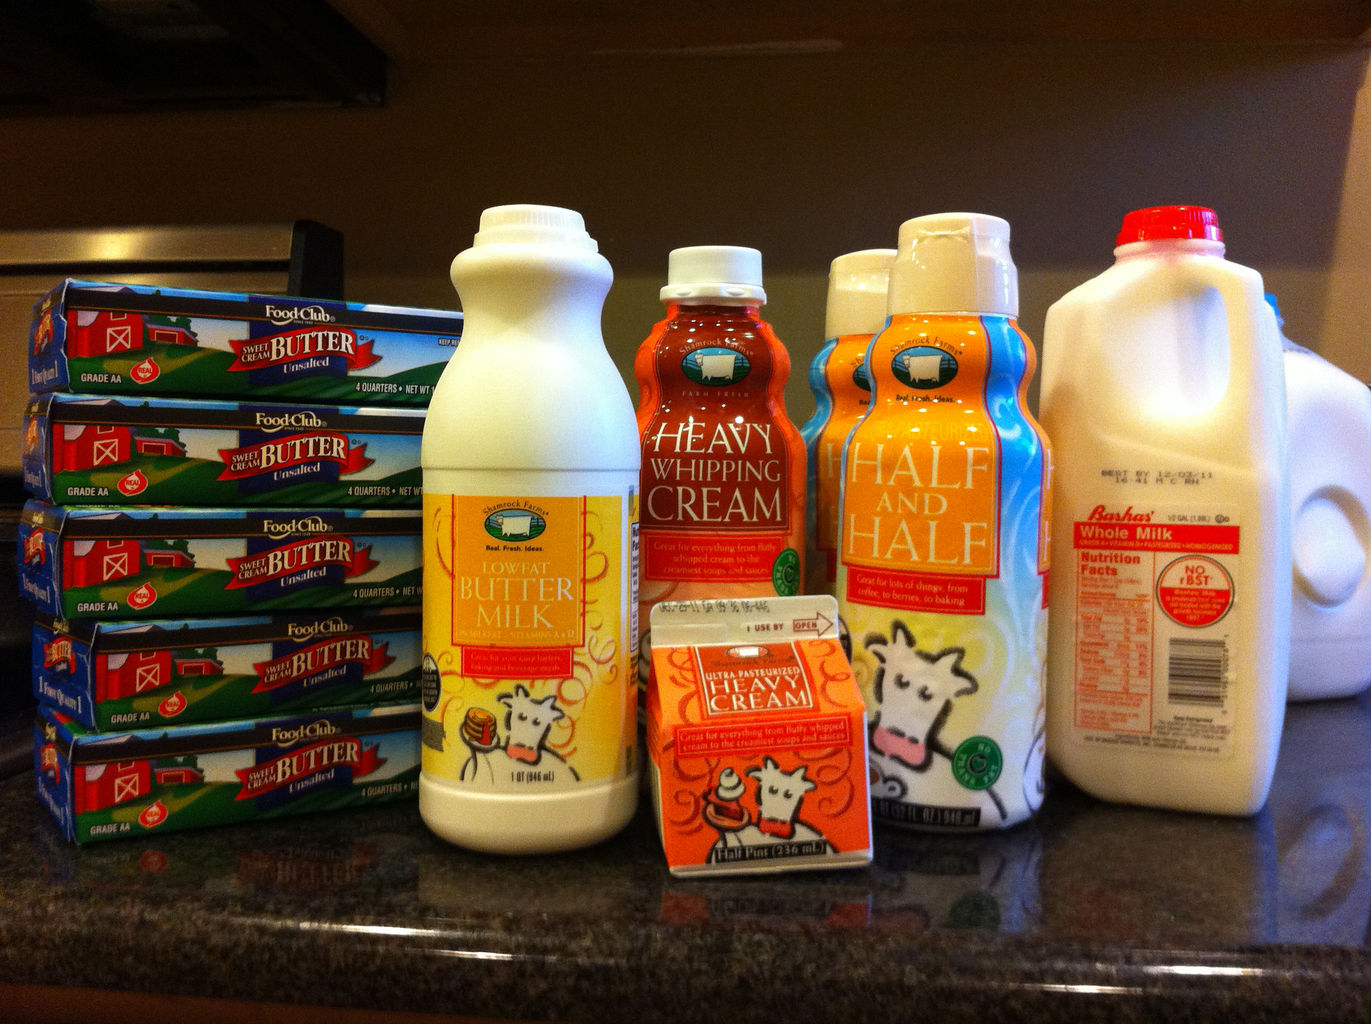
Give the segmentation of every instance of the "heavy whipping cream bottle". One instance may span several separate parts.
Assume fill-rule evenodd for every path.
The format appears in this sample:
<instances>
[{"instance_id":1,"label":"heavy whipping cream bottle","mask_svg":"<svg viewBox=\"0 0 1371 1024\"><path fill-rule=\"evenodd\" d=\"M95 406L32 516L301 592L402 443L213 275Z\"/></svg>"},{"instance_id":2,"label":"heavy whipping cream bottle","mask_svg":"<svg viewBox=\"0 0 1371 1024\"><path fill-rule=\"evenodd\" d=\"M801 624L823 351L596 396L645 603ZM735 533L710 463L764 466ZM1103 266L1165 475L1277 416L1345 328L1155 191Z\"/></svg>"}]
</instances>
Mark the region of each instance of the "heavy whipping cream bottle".
<instances>
[{"instance_id":1,"label":"heavy whipping cream bottle","mask_svg":"<svg viewBox=\"0 0 1371 1024\"><path fill-rule=\"evenodd\" d=\"M807 524L806 594L834 594L837 568L838 505L841 488L841 454L849 431L868 410L871 388L864 360L872 337L886 323L888 277L895 249L870 249L843 254L831 262L825 314L825 342L809 366L808 381L815 400L815 411L800 429L807 449Z\"/></svg>"},{"instance_id":2,"label":"heavy whipping cream bottle","mask_svg":"<svg viewBox=\"0 0 1371 1024\"><path fill-rule=\"evenodd\" d=\"M1032 344L1018 327L1017 273L1009 253L1009 225L998 217L950 212L904 222L889 280L889 322L870 343L866 361L872 387L871 408L850 433L843 452L837 585L840 614L851 637L853 668L867 700L873 809L880 820L930 830L972 830L1010 827L1035 813L1043 798L1046 582L1051 461L1047 440L1027 409L1026 391L1036 363Z\"/></svg>"},{"instance_id":3,"label":"heavy whipping cream bottle","mask_svg":"<svg viewBox=\"0 0 1371 1024\"><path fill-rule=\"evenodd\" d=\"M427 825L442 838L474 849L510 853L550 852L590 844L617 832L634 814L637 790L636 717L636 536L639 453L631 400L600 336L600 315L613 273L575 211L522 205L486 209L472 246L455 257L450 273L465 310L465 336L435 388L423 436L424 507L423 720L420 810Z\"/></svg>"},{"instance_id":4,"label":"heavy whipping cream bottle","mask_svg":"<svg viewBox=\"0 0 1371 1024\"><path fill-rule=\"evenodd\" d=\"M1055 443L1054 541L1048 743L1053 761L1073 783L1105 800L1193 811L1242 815L1263 807L1274 770L1286 699L1291 615L1291 542L1282 351L1274 316L1265 302L1259 273L1228 261L1214 211L1185 206L1139 209L1125 216L1111 267L1052 305L1045 324L1042 418Z\"/></svg>"},{"instance_id":5,"label":"heavy whipping cream bottle","mask_svg":"<svg viewBox=\"0 0 1371 1024\"><path fill-rule=\"evenodd\" d=\"M784 389L790 371L789 353L759 311L765 302L760 251L738 246L697 246L675 249L669 254L668 283L659 292L667 313L638 348L633 368L641 393L636 417L641 438L642 468L640 621L645 652L650 608L661 600L791 595L799 593L803 575L805 484L804 442L785 410Z\"/></svg>"}]
</instances>

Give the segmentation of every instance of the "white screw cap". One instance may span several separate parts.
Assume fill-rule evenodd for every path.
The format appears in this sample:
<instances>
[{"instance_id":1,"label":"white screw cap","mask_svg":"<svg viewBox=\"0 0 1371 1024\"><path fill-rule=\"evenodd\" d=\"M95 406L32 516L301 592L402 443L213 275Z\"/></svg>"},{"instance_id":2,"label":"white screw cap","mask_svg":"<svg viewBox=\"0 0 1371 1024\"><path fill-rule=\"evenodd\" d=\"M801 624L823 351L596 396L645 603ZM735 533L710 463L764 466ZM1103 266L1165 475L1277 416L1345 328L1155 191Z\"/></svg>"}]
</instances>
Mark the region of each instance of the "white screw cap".
<instances>
[{"instance_id":1,"label":"white screw cap","mask_svg":"<svg viewBox=\"0 0 1371 1024\"><path fill-rule=\"evenodd\" d=\"M527 204L515 204L488 208L482 212L478 231L473 240L473 246L497 244L561 244L598 252L597 242L586 231L582 214L562 207Z\"/></svg>"},{"instance_id":2,"label":"white screw cap","mask_svg":"<svg viewBox=\"0 0 1371 1024\"><path fill-rule=\"evenodd\" d=\"M1018 316L1018 275L1009 250L1010 228L1008 222L995 216L971 213L948 213L918 217L905 222L900 226L897 255L890 274L888 313L966 313Z\"/></svg>"},{"instance_id":3,"label":"white screw cap","mask_svg":"<svg viewBox=\"0 0 1371 1024\"><path fill-rule=\"evenodd\" d=\"M890 269L896 254L895 249L869 249L847 253L833 260L830 267L825 324L825 339L858 334L874 334L883 326L887 316L887 294Z\"/></svg>"},{"instance_id":4,"label":"white screw cap","mask_svg":"<svg viewBox=\"0 0 1371 1024\"><path fill-rule=\"evenodd\" d=\"M668 284L659 291L662 302L690 300L742 304L765 304L766 298L763 283L761 253L756 249L737 246L710 245L678 248L671 251L668 258Z\"/></svg>"}]
</instances>

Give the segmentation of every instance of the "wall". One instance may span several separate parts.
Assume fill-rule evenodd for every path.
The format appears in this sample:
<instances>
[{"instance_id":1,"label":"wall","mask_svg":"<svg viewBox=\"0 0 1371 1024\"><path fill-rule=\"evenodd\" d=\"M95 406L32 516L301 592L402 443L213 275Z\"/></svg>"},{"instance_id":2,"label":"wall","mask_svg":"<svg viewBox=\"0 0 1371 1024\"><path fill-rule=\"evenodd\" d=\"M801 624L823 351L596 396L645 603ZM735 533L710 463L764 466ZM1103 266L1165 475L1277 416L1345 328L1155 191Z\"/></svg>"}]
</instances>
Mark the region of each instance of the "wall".
<instances>
[{"instance_id":1,"label":"wall","mask_svg":"<svg viewBox=\"0 0 1371 1024\"><path fill-rule=\"evenodd\" d=\"M605 56L518 62L460 61L460 50L431 44L393 74L390 103L380 110L283 110L0 119L0 228L318 219L346 233L349 297L390 303L456 305L445 271L452 255L469 243L482 207L505 202L549 202L579 208L619 275L606 308L606 336L626 376L634 347L662 310L656 299L670 247L707 242L754 245L764 252L771 316L801 369L820 345L827 264L845 250L893 244L900 220L923 213L962 208L997 213L1012 223L1026 330L1040 339L1044 310L1064 291L1107 266L1119 218L1131 207L1167 202L1201 202L1220 211L1232 258L1261 269L1283 303L1289 333L1364 378L1371 378L1371 349L1361 344L1363 325L1371 321L1371 101L1363 49L1278 46L961 45L761 57ZM800 370L791 381L791 415L801 420L811 408Z\"/></svg>"}]
</instances>

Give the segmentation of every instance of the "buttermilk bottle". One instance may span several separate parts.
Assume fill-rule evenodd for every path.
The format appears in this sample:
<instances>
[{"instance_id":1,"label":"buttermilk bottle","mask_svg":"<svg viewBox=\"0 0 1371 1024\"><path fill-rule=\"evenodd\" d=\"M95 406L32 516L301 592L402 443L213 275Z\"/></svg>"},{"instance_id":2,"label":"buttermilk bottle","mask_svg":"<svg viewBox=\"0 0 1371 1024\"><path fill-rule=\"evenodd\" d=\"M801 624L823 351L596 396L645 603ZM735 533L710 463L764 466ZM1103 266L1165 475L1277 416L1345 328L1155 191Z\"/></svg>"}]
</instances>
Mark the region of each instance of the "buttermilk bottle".
<instances>
[{"instance_id":1,"label":"buttermilk bottle","mask_svg":"<svg viewBox=\"0 0 1371 1024\"><path fill-rule=\"evenodd\" d=\"M487 209L471 247L454 258L450 274L464 306L465 334L433 393L423 437L424 565L421 816L436 835L462 846L493 852L540 853L587 845L615 833L632 818L637 794L635 550L639 453L631 399L600 337L600 315L613 273L574 210L526 205Z\"/></svg>"}]
</instances>

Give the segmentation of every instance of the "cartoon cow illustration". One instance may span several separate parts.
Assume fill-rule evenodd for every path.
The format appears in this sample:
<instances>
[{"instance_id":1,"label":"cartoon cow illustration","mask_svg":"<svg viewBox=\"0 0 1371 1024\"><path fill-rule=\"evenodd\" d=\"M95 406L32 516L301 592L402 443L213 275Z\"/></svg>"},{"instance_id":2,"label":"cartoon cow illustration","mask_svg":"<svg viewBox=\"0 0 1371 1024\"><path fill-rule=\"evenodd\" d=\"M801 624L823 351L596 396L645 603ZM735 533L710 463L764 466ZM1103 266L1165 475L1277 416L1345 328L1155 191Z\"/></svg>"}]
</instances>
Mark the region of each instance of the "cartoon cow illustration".
<instances>
[{"instance_id":1,"label":"cartoon cow illustration","mask_svg":"<svg viewBox=\"0 0 1371 1024\"><path fill-rule=\"evenodd\" d=\"M874 678L874 693L878 708L869 725L869 756L872 796L900 800L909 792L912 784L932 770L949 770L955 746L946 744L941 735L957 699L977 692L980 684L962 665L966 650L956 646L934 653L917 650L914 638L903 621L893 621L890 639L877 633L867 636L864 647L881 663ZM992 786L980 792L992 803L1001 821L1008 816L1003 802Z\"/></svg>"},{"instance_id":2,"label":"cartoon cow illustration","mask_svg":"<svg viewBox=\"0 0 1371 1024\"><path fill-rule=\"evenodd\" d=\"M725 768L707 798L705 818L721 835L711 851L709 861L729 860L728 851L740 847L756 847L785 843L812 843L823 844L814 853L832 854L833 848L821 831L800 819L803 797L816 788L816 783L805 776L806 766L802 764L790 772L781 769L775 760L766 755L762 764L747 769L746 775L756 781L756 817L740 805L744 785L732 768Z\"/></svg>"},{"instance_id":3,"label":"cartoon cow illustration","mask_svg":"<svg viewBox=\"0 0 1371 1024\"><path fill-rule=\"evenodd\" d=\"M907 354L902 357L905 370L911 381L917 384L924 383L938 384L941 377L941 354Z\"/></svg>"},{"instance_id":4,"label":"cartoon cow illustration","mask_svg":"<svg viewBox=\"0 0 1371 1024\"><path fill-rule=\"evenodd\" d=\"M731 353L707 354L697 353L696 358L699 368L702 381L714 380L731 381L735 372L737 353Z\"/></svg>"},{"instance_id":5,"label":"cartoon cow illustration","mask_svg":"<svg viewBox=\"0 0 1371 1024\"><path fill-rule=\"evenodd\" d=\"M535 700L524 686L517 685L512 693L501 693L495 699L506 707L503 743L492 723L485 728L473 727L470 721L464 722L460 735L471 753L460 772L460 781L484 781L490 783L517 783L562 784L579 781L579 775L560 755L548 748L546 741L553 724L565 717L565 712L557 705L555 695Z\"/></svg>"}]
</instances>

